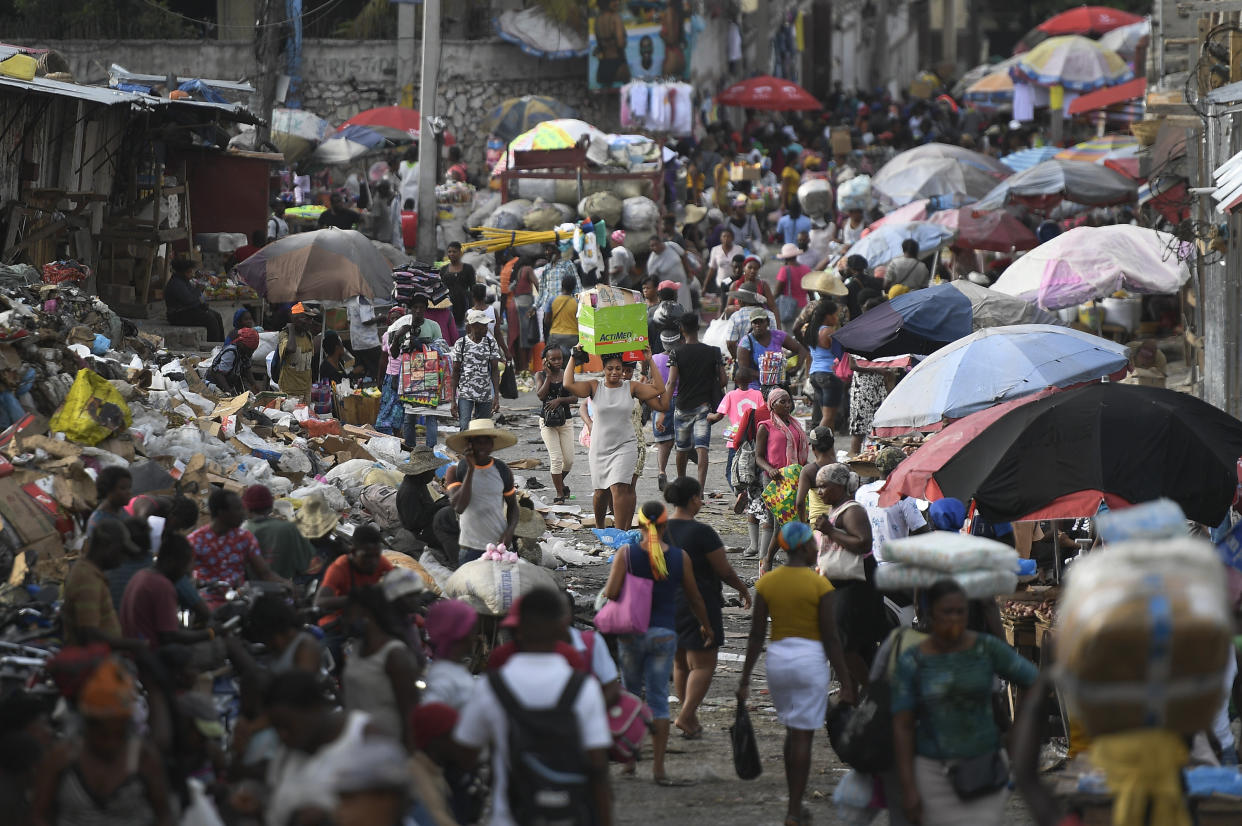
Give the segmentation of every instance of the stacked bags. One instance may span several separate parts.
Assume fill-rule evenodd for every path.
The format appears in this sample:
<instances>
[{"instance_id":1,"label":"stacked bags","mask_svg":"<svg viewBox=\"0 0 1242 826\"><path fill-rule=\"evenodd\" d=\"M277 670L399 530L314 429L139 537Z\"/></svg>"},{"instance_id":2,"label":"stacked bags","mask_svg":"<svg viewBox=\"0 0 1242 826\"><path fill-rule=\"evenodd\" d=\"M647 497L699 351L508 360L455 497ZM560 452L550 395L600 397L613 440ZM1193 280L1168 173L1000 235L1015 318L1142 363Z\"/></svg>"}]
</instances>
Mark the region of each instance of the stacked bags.
<instances>
[{"instance_id":1,"label":"stacked bags","mask_svg":"<svg viewBox=\"0 0 1242 826\"><path fill-rule=\"evenodd\" d=\"M876 587L883 591L907 590L915 588L926 588L943 579L952 578L963 588L970 599L980 599L1013 592L1017 584L1018 555L1013 549L994 540L947 531L935 531L884 542L881 553L887 562L878 566L876 573Z\"/></svg>"}]
</instances>

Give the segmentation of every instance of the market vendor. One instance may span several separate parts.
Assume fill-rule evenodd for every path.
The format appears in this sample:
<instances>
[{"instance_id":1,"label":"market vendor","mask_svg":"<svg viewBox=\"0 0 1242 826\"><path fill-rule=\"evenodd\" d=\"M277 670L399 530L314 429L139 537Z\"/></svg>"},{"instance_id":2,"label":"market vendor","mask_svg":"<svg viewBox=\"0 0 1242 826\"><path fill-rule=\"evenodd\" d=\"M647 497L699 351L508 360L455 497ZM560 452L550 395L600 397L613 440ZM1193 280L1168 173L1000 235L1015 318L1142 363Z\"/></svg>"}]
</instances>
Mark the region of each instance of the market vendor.
<instances>
[{"instance_id":1,"label":"market vendor","mask_svg":"<svg viewBox=\"0 0 1242 826\"><path fill-rule=\"evenodd\" d=\"M330 195L330 207L320 215L317 226L321 229L331 227L348 230L356 228L361 217L358 212L345 206L344 198L342 194L335 192Z\"/></svg>"},{"instance_id":2,"label":"market vendor","mask_svg":"<svg viewBox=\"0 0 1242 826\"><path fill-rule=\"evenodd\" d=\"M452 434L447 440L448 447L463 456L459 463L448 469L445 480L453 508L459 518L459 566L480 558L489 544L502 544L512 548L519 517L518 505L512 472L506 464L492 455L492 450L515 446L517 439L511 432L496 427L491 419L474 419L458 433Z\"/></svg>"},{"instance_id":3,"label":"market vendor","mask_svg":"<svg viewBox=\"0 0 1242 826\"><path fill-rule=\"evenodd\" d=\"M190 282L189 277L196 265L192 260L177 257L171 264L171 273L164 289L164 298L166 306L166 316L168 323L173 325L206 328L208 341L222 341L224 337L224 329L223 320L219 313L209 308L204 299L201 291Z\"/></svg>"},{"instance_id":4,"label":"market vendor","mask_svg":"<svg viewBox=\"0 0 1242 826\"><path fill-rule=\"evenodd\" d=\"M311 389L311 364L314 350L313 329L320 316L299 301L291 310L291 323L278 335L277 352L280 362L280 369L277 383L281 391L308 401Z\"/></svg>"},{"instance_id":5,"label":"market vendor","mask_svg":"<svg viewBox=\"0 0 1242 826\"><path fill-rule=\"evenodd\" d=\"M457 558L447 559L441 554L442 549L433 528L434 519L442 508L450 508L451 503L449 499L438 494L433 496L430 486L434 481L435 472L449 461L439 458L430 447L416 446L410 452L410 459L397 467L405 476L397 492L397 509L402 526L427 546L440 561L451 569L456 566Z\"/></svg>"},{"instance_id":6,"label":"market vendor","mask_svg":"<svg viewBox=\"0 0 1242 826\"><path fill-rule=\"evenodd\" d=\"M220 390L231 395L237 395L246 391L253 383L251 364L254 351L259 347L259 336L255 329L248 326L237 331L231 342L223 346L207 370L206 380Z\"/></svg>"}]
</instances>

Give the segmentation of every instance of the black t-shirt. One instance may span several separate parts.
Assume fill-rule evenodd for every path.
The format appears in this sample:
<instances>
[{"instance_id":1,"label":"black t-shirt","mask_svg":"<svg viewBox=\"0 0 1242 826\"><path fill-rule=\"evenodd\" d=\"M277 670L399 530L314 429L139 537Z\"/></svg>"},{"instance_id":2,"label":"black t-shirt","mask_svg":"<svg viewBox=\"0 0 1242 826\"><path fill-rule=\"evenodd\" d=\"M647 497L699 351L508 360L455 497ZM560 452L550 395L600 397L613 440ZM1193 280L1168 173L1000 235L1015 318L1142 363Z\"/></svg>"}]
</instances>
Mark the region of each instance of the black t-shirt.
<instances>
[{"instance_id":1,"label":"black t-shirt","mask_svg":"<svg viewBox=\"0 0 1242 826\"><path fill-rule=\"evenodd\" d=\"M712 403L719 390L719 367L723 364L720 349L697 341L676 347L669 357L669 367L677 365L679 372L678 386L676 390L676 406L678 410L687 411L699 406Z\"/></svg>"},{"instance_id":2,"label":"black t-shirt","mask_svg":"<svg viewBox=\"0 0 1242 826\"><path fill-rule=\"evenodd\" d=\"M472 305L471 288L476 282L476 272L472 265L463 263L461 272L453 272L446 266L439 271L441 279L448 289L455 322L459 329L459 333L464 334L464 323L466 312Z\"/></svg>"},{"instance_id":3,"label":"black t-shirt","mask_svg":"<svg viewBox=\"0 0 1242 826\"><path fill-rule=\"evenodd\" d=\"M669 545L682 548L690 558L696 583L705 599L715 599L718 603L722 596L722 582L711 565L707 555L723 546L723 542L715 530L708 525L694 520L670 519L667 525Z\"/></svg>"},{"instance_id":4,"label":"black t-shirt","mask_svg":"<svg viewBox=\"0 0 1242 826\"><path fill-rule=\"evenodd\" d=\"M359 222L360 214L352 209L344 208L339 211L335 211L329 208L318 219L317 226L321 228L332 227L343 229L353 229Z\"/></svg>"}]
</instances>

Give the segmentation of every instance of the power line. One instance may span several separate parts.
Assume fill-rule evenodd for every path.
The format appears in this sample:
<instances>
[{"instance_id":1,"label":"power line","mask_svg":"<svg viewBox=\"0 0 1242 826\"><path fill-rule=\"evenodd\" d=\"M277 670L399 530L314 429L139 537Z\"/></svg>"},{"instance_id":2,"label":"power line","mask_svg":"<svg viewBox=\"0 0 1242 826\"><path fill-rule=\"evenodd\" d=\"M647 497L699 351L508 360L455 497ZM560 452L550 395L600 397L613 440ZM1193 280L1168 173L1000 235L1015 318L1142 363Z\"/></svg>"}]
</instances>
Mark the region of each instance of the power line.
<instances>
[{"instance_id":1,"label":"power line","mask_svg":"<svg viewBox=\"0 0 1242 826\"><path fill-rule=\"evenodd\" d=\"M331 0L331 2L300 16L266 23L255 23L255 29L283 26L300 19L305 23L324 15L342 4L345 0ZM218 21L197 18L186 15L167 8L152 0L140 0L146 5L167 15L203 26L219 26Z\"/></svg>"}]
</instances>

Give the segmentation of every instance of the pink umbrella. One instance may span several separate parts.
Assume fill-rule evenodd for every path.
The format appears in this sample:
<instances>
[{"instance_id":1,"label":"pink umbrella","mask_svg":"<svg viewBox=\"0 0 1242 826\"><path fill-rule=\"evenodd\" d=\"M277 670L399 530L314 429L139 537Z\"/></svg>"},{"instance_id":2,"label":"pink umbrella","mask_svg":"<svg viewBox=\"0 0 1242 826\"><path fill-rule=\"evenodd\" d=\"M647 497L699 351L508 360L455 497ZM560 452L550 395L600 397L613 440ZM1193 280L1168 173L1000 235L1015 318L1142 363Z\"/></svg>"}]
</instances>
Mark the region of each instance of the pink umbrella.
<instances>
[{"instance_id":1,"label":"pink umbrella","mask_svg":"<svg viewBox=\"0 0 1242 826\"><path fill-rule=\"evenodd\" d=\"M983 212L976 212L969 206L956 209L935 212L927 220L958 231L956 245L984 251L1005 252L1033 249L1039 242L1033 231L1012 215L1002 210Z\"/></svg>"},{"instance_id":2,"label":"pink umbrella","mask_svg":"<svg viewBox=\"0 0 1242 826\"><path fill-rule=\"evenodd\" d=\"M894 210L868 226L862 233L864 237L874 231L878 230L887 224L900 224L915 221L927 220L929 199L921 199L904 205Z\"/></svg>"}]
</instances>

